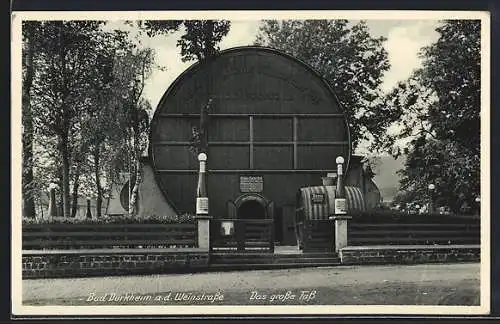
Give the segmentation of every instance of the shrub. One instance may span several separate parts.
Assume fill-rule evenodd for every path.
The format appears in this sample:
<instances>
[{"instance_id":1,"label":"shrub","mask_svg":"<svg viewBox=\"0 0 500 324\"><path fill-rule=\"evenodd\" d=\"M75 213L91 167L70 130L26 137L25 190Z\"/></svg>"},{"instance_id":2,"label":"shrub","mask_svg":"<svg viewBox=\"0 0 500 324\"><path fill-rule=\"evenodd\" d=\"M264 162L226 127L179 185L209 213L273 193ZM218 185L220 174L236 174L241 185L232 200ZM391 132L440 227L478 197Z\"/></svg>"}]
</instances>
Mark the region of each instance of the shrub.
<instances>
[{"instance_id":1,"label":"shrub","mask_svg":"<svg viewBox=\"0 0 500 324\"><path fill-rule=\"evenodd\" d=\"M364 212L352 213L350 214L355 222L378 223L391 223L393 222L410 223L475 223L479 221L479 216L472 216L458 215L434 213L430 214L412 214L391 210L374 210Z\"/></svg>"},{"instance_id":2,"label":"shrub","mask_svg":"<svg viewBox=\"0 0 500 324\"><path fill-rule=\"evenodd\" d=\"M190 214L181 214L183 215L169 216L152 215L145 217L138 217L122 215L118 216L106 216L96 219L88 219L56 217L49 219L45 219L23 218L22 222L24 225L35 224L161 224L184 223L194 222L194 216Z\"/></svg>"}]
</instances>

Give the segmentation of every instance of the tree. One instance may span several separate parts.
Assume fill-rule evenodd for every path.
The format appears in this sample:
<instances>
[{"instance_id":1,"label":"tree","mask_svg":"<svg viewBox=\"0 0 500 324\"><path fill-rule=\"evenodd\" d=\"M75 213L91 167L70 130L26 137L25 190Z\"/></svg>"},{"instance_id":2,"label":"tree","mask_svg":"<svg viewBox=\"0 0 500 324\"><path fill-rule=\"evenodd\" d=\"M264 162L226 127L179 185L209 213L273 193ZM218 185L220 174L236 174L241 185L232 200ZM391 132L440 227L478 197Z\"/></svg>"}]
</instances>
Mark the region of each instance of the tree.
<instances>
[{"instance_id":1,"label":"tree","mask_svg":"<svg viewBox=\"0 0 500 324\"><path fill-rule=\"evenodd\" d=\"M406 80L398 83L394 89L387 94L385 100L387 116L387 120L379 119L376 120L378 127L384 131L372 141L370 149L389 153L396 158L403 154L407 155L409 151L408 143L413 139L420 137L435 137L432 127L428 117L430 107L436 104L436 96L434 91L424 86L421 81L418 73L415 73Z\"/></svg>"},{"instance_id":2,"label":"tree","mask_svg":"<svg viewBox=\"0 0 500 324\"><path fill-rule=\"evenodd\" d=\"M101 57L106 41L110 34L103 32L100 28L103 23L98 21L46 21L40 23L40 27L37 31L40 40L35 63L37 67L32 86L34 103L32 106L35 125L41 136L57 138L57 150L61 159L63 215L68 218L70 214L70 176L74 147L72 142L80 130L80 122L89 109L94 109L90 95L105 84L106 72L102 65Z\"/></svg>"},{"instance_id":3,"label":"tree","mask_svg":"<svg viewBox=\"0 0 500 324\"><path fill-rule=\"evenodd\" d=\"M89 97L92 101L91 108L86 110L84 116L81 120L80 131L82 138L78 140L79 147L85 156L81 161L82 167L86 169L85 175L88 185L85 191L89 195L96 197L96 218L101 217L102 203L105 190L102 182L109 183L109 179L103 171L107 168L106 164L110 160L105 156L115 154L115 148L123 144L126 138L124 129L123 114L123 99L119 96L123 96L122 80L118 80L116 71L119 53L125 52L134 46L127 38L128 33L116 30L112 33L108 33L102 41L103 47L98 57L98 64L103 77L100 86L92 88ZM115 165L108 168L121 168ZM112 144L108 145L111 140Z\"/></svg>"},{"instance_id":4,"label":"tree","mask_svg":"<svg viewBox=\"0 0 500 324\"><path fill-rule=\"evenodd\" d=\"M380 88L383 74L389 67L387 53L383 47L384 37L375 38L370 35L367 25L363 21L353 25L346 20L288 20L284 21L268 20L261 25L255 44L275 48L285 52L307 63L319 72L332 87L344 109L349 123L353 148L363 139L368 139L372 134L375 138L381 134L380 120L387 120L387 114Z\"/></svg>"},{"instance_id":5,"label":"tree","mask_svg":"<svg viewBox=\"0 0 500 324\"><path fill-rule=\"evenodd\" d=\"M475 199L480 193L480 31L480 22L472 20L454 20L442 22L441 26L436 29L440 36L437 42L421 50L424 65L407 80L401 82L387 97L388 109L397 123L382 128L393 129L388 135L380 139L378 146L396 156L402 152L408 156L402 173L401 188L406 191L416 192L421 197L429 197L428 184L433 183L436 187L434 199L438 200L440 205L448 207L454 212L470 211L470 207L475 205ZM413 200L415 195L403 194Z\"/></svg>"},{"instance_id":6,"label":"tree","mask_svg":"<svg viewBox=\"0 0 500 324\"><path fill-rule=\"evenodd\" d=\"M431 107L429 113L429 121L433 126L437 137L451 140L462 146L473 154L480 154L480 99L481 87L480 83L481 69L481 25L479 20L449 20L436 30L441 34L439 40L434 44L425 48L422 53L425 60L423 68L420 73L423 85L434 90L438 100L436 105Z\"/></svg>"},{"instance_id":7,"label":"tree","mask_svg":"<svg viewBox=\"0 0 500 324\"><path fill-rule=\"evenodd\" d=\"M101 119L106 123L105 128L110 127L107 138L101 138L94 146L95 151L94 160L96 167L96 179L98 179L99 166L97 167L99 156L98 152L105 150L111 158L106 162L111 164L114 170L121 170L128 169L131 176L129 180L129 214L135 214L136 201L139 185L142 181L140 160L141 155L147 148L148 140L150 103L143 98L143 91L147 78L151 75L154 62L154 52L150 49L137 49L133 45L125 48L115 56L112 91L105 99L110 114ZM116 178L117 174L110 174L110 178Z\"/></svg>"},{"instance_id":8,"label":"tree","mask_svg":"<svg viewBox=\"0 0 500 324\"><path fill-rule=\"evenodd\" d=\"M72 163L70 171L72 181L72 185L71 204L72 202L71 210L71 217L75 217L78 209L78 199L82 173L86 173L84 168L87 168L87 164L85 162L85 155L88 148L88 144L86 140L83 140L79 137L77 143L70 145L75 148L71 154L72 158ZM74 141L75 137L70 140Z\"/></svg>"},{"instance_id":9,"label":"tree","mask_svg":"<svg viewBox=\"0 0 500 324\"><path fill-rule=\"evenodd\" d=\"M59 214L66 217L76 215L79 193L97 197L97 216L100 216L102 200L107 191L106 187L115 181L116 175L138 160L147 143L148 117L149 104L141 96L146 79L151 72L154 54L150 49L138 49L136 43L128 37L128 33L118 30L105 32L104 21L40 21L27 23L23 31L23 125L26 130L23 134L23 198L26 202L31 197L38 196L54 181L61 189L58 193L62 206ZM123 156L132 156L130 161Z\"/></svg>"},{"instance_id":10,"label":"tree","mask_svg":"<svg viewBox=\"0 0 500 324\"><path fill-rule=\"evenodd\" d=\"M46 212L42 205L44 198L48 198L49 189L48 189L51 183L59 183L58 178L58 173L60 170L60 158L56 150L57 143L54 138L42 136L34 127L32 147L33 148L32 165L33 173L32 192L33 198L36 204L36 215L44 215ZM24 174L25 170L23 168L23 182L24 180Z\"/></svg>"},{"instance_id":11,"label":"tree","mask_svg":"<svg viewBox=\"0 0 500 324\"><path fill-rule=\"evenodd\" d=\"M219 51L218 43L228 34L230 27L230 22L226 20L181 20L175 21L171 20L163 21L148 20L139 23L140 27L147 32L148 36L165 35L175 32L183 27L185 32L177 42L177 46L181 48L181 56L183 62L196 60L200 61L213 56Z\"/></svg>"},{"instance_id":12,"label":"tree","mask_svg":"<svg viewBox=\"0 0 500 324\"><path fill-rule=\"evenodd\" d=\"M23 76L22 99L22 117L23 133L22 137L23 149L22 191L23 195L23 217L35 218L35 209L33 159L33 145L34 131L32 111L31 92L35 70L34 63L34 56L36 52L37 42L36 30L39 23L32 21L25 21L22 26L23 42Z\"/></svg>"}]
</instances>

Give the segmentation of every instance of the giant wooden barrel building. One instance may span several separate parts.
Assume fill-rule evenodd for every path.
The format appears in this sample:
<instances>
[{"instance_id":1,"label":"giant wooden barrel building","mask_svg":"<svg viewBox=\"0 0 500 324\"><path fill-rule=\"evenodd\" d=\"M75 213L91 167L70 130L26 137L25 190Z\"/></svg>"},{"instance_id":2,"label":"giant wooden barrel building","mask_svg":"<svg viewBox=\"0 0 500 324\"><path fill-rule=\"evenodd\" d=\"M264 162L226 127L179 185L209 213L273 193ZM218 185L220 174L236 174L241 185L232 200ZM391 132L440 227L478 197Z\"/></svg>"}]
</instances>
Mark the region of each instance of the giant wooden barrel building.
<instances>
[{"instance_id":1,"label":"giant wooden barrel building","mask_svg":"<svg viewBox=\"0 0 500 324\"><path fill-rule=\"evenodd\" d=\"M193 127L199 126L201 107L213 99L209 112L207 178L210 203L210 214L215 218L271 218L275 220L276 240L286 243L293 243L295 239L293 224L296 206L296 195L300 188L321 185L321 178L329 172L336 172L335 158L342 155L347 163L343 166L348 169L351 158L351 147L349 129L343 109L332 90L322 77L303 62L276 50L260 47L240 47L223 51L212 59L193 65L175 80L165 93L156 110L151 124L149 153L157 182L166 199L178 213L194 213L198 166L195 155L190 150Z\"/></svg>"}]
</instances>

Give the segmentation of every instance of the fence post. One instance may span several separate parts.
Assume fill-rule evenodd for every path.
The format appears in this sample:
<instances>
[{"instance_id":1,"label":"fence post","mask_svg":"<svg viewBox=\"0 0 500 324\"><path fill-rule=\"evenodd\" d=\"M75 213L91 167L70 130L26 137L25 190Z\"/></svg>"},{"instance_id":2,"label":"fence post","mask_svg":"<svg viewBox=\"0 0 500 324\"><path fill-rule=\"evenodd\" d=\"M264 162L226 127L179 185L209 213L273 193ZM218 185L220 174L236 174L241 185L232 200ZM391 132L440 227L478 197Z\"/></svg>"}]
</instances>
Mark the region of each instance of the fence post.
<instances>
[{"instance_id":1,"label":"fence post","mask_svg":"<svg viewBox=\"0 0 500 324\"><path fill-rule=\"evenodd\" d=\"M207 251L211 250L210 249L210 226L209 205L207 186L206 175L206 165L207 157L206 153L201 152L198 156L199 165L198 182L196 196L196 215L198 231L198 247Z\"/></svg>"},{"instance_id":2,"label":"fence post","mask_svg":"<svg viewBox=\"0 0 500 324\"><path fill-rule=\"evenodd\" d=\"M209 216L197 216L196 218L197 222L198 244L198 248L205 249L203 250L209 251L210 247L210 221L211 217Z\"/></svg>"},{"instance_id":3,"label":"fence post","mask_svg":"<svg viewBox=\"0 0 500 324\"><path fill-rule=\"evenodd\" d=\"M339 252L340 250L348 245L348 221L353 218L351 216L343 215L335 215L337 216L332 216L328 218L334 220L335 236L335 252Z\"/></svg>"},{"instance_id":4,"label":"fence post","mask_svg":"<svg viewBox=\"0 0 500 324\"><path fill-rule=\"evenodd\" d=\"M337 169L337 183L335 195L334 215L328 218L334 220L334 236L335 252L339 253L338 252L347 245L347 227L347 221L353 217L347 216L347 204L345 192L345 188L343 176L343 166L344 160L342 156L338 156L336 159Z\"/></svg>"}]
</instances>

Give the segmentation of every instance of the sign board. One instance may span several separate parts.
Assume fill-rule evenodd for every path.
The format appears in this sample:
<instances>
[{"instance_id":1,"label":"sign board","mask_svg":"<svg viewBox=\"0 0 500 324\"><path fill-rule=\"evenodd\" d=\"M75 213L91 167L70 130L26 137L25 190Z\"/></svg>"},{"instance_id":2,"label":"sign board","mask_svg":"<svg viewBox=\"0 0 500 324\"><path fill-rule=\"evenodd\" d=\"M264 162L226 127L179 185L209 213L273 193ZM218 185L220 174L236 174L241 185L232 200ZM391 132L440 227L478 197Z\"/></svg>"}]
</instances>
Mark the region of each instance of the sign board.
<instances>
[{"instance_id":1,"label":"sign board","mask_svg":"<svg viewBox=\"0 0 500 324\"><path fill-rule=\"evenodd\" d=\"M258 192L258 193L263 191L263 177L261 176L240 176L240 191L243 192Z\"/></svg>"},{"instance_id":2,"label":"sign board","mask_svg":"<svg viewBox=\"0 0 500 324\"><path fill-rule=\"evenodd\" d=\"M229 236L234 235L234 222L232 221L222 221L221 224L221 235L225 236Z\"/></svg>"},{"instance_id":3,"label":"sign board","mask_svg":"<svg viewBox=\"0 0 500 324\"><path fill-rule=\"evenodd\" d=\"M347 212L347 203L345 198L335 198L335 214L338 215L346 214Z\"/></svg>"},{"instance_id":4,"label":"sign board","mask_svg":"<svg viewBox=\"0 0 500 324\"><path fill-rule=\"evenodd\" d=\"M313 204L323 204L325 200L325 197L323 193L312 193L311 196L311 200Z\"/></svg>"},{"instance_id":5,"label":"sign board","mask_svg":"<svg viewBox=\"0 0 500 324\"><path fill-rule=\"evenodd\" d=\"M199 215L207 215L209 211L209 202L207 197L198 197L196 200L196 214Z\"/></svg>"}]
</instances>

